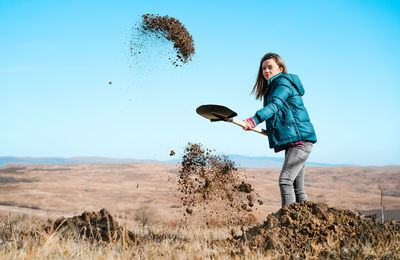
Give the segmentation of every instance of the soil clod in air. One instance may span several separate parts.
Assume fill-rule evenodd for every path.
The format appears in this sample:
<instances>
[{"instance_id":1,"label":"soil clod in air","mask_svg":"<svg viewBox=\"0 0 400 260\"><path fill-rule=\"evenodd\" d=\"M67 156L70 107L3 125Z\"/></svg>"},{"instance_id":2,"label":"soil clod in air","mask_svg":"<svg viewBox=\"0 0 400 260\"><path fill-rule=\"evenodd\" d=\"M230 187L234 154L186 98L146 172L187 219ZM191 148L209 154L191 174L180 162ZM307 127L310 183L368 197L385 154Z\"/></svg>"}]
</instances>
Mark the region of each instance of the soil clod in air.
<instances>
[{"instance_id":1,"label":"soil clod in air","mask_svg":"<svg viewBox=\"0 0 400 260\"><path fill-rule=\"evenodd\" d=\"M249 219L254 219L252 212L254 209L254 201L258 195L254 191L250 183L247 183L245 175L237 169L234 162L224 155L218 155L209 149L203 148L201 144L189 143L185 149L181 164L181 168L178 174L178 189L181 203L187 214L199 217L205 224L241 224L248 223Z\"/></svg>"},{"instance_id":2,"label":"soil clod in air","mask_svg":"<svg viewBox=\"0 0 400 260\"><path fill-rule=\"evenodd\" d=\"M133 28L136 33L133 34L133 39L130 40L130 46L131 56L138 56L142 53L142 49L146 47L144 43L146 38L152 38L156 40L163 38L173 43L173 47L177 54L171 59L171 57L168 59L171 61L172 65L177 67L192 60L195 50L193 38L184 25L177 19L167 15L163 16L151 14L144 14L141 21L137 26Z\"/></svg>"}]
</instances>

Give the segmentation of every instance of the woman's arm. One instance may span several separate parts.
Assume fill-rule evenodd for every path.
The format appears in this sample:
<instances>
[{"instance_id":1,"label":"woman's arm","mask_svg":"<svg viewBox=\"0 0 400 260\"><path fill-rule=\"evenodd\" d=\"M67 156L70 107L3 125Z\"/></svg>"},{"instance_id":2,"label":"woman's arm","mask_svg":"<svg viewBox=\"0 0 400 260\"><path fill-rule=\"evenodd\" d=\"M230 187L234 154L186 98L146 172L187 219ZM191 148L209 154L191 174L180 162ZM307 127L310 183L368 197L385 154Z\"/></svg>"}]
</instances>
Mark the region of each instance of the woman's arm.
<instances>
[{"instance_id":1,"label":"woman's arm","mask_svg":"<svg viewBox=\"0 0 400 260\"><path fill-rule=\"evenodd\" d=\"M287 80L280 80L282 81L277 84L279 84L276 88L271 94L272 98L271 97L271 101L268 105L261 109L256 112L253 118L256 122L256 124L258 124L266 120L271 117L281 109L283 105L283 102L285 102L287 98L291 95L292 89L289 84L291 83ZM284 81L288 81L286 85L286 82Z\"/></svg>"}]
</instances>

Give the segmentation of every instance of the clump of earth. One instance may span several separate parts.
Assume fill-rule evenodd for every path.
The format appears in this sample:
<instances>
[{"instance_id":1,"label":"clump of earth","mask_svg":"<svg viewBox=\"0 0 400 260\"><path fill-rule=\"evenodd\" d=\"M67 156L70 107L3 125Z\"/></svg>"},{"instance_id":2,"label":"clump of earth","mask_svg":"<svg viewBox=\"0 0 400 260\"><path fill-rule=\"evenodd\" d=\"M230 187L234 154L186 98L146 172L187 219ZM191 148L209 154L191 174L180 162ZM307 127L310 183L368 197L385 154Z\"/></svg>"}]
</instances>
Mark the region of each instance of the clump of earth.
<instances>
[{"instance_id":1,"label":"clump of earth","mask_svg":"<svg viewBox=\"0 0 400 260\"><path fill-rule=\"evenodd\" d=\"M393 252L397 252L400 241L400 223L393 221L382 223L377 221L377 217L366 217L356 212L346 209L341 209L330 207L323 203L306 202L296 203L282 207L278 212L268 215L266 219L262 225L255 226L249 229L241 236L236 238L241 244L244 240L253 248L264 250L277 250L280 254L293 255L297 255L303 258L307 258L306 254L312 252L315 257L317 252L320 257L344 258L353 257L368 257L369 248L386 248L394 247L389 252L382 252L382 256L392 257Z\"/></svg>"},{"instance_id":2,"label":"clump of earth","mask_svg":"<svg viewBox=\"0 0 400 260\"><path fill-rule=\"evenodd\" d=\"M224 155L218 155L209 149L203 148L202 144L188 143L185 149L179 172L178 188L180 199L182 206L185 210L184 214L186 217L193 216L199 216L207 225L218 224L230 225L245 224L254 218L252 212L256 209L255 204L259 196L254 190L251 184L247 182L246 176L237 169L234 162ZM258 200L258 204L262 204L262 200Z\"/></svg>"},{"instance_id":3,"label":"clump of earth","mask_svg":"<svg viewBox=\"0 0 400 260\"><path fill-rule=\"evenodd\" d=\"M63 217L58 219L54 222L53 229L58 231L65 232L71 232L79 237L84 239L88 239L93 242L112 242L117 239L121 238L123 232L127 232L125 238L128 238L128 240L134 240L135 236L132 232L128 232L124 231L122 227L118 225L118 223L113 217L107 210L103 208L99 211L89 212L84 212L80 215L69 218L65 218Z\"/></svg>"},{"instance_id":4,"label":"clump of earth","mask_svg":"<svg viewBox=\"0 0 400 260\"><path fill-rule=\"evenodd\" d=\"M155 40L163 38L173 43L173 46L176 51L176 57L169 58L174 66L178 67L192 60L195 50L193 38L184 25L177 19L167 15L163 16L151 14L144 14L141 21L137 26L133 28L134 32L133 37L130 41L130 46L131 56L137 56L141 55L143 48L147 47L145 43L147 38Z\"/></svg>"}]
</instances>

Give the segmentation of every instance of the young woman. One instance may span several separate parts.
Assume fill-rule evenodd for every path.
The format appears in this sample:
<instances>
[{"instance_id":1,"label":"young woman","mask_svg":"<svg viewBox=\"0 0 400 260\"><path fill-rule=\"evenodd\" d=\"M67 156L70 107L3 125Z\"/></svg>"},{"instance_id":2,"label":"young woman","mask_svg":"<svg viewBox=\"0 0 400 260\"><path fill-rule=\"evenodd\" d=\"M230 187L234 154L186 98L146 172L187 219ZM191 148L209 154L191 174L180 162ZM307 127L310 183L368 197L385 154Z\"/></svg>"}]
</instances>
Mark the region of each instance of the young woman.
<instances>
[{"instance_id":1,"label":"young woman","mask_svg":"<svg viewBox=\"0 0 400 260\"><path fill-rule=\"evenodd\" d=\"M261 60L255 85L252 92L259 100L263 99L264 107L256 112L254 116L245 120L247 126L242 129L247 130L252 129L260 123L266 120L266 129L268 136L269 146L277 152L285 150L285 160L280 174L279 181L280 190L282 201L282 206L297 202L307 201L307 195L304 188L305 162L312 150L313 145L317 140L315 131L303 102L302 97L305 91L300 80L296 75L288 74L283 60L279 55L272 53L267 53Z\"/></svg>"}]
</instances>

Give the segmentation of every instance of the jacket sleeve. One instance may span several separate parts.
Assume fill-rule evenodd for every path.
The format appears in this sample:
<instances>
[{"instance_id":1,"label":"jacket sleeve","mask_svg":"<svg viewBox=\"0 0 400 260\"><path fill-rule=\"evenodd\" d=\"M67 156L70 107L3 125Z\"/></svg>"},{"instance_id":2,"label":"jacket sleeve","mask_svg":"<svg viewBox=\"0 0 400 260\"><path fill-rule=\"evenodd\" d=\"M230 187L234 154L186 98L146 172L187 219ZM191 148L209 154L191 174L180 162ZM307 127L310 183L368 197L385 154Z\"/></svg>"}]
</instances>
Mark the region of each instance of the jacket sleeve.
<instances>
[{"instance_id":1,"label":"jacket sleeve","mask_svg":"<svg viewBox=\"0 0 400 260\"><path fill-rule=\"evenodd\" d=\"M254 118L257 124L258 124L270 118L282 108L283 104L286 100L291 94L292 90L293 89L286 84L279 84L275 90L271 93L272 99L271 97L271 102L263 108L257 111L255 114Z\"/></svg>"}]
</instances>

